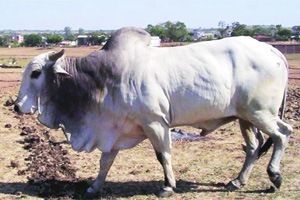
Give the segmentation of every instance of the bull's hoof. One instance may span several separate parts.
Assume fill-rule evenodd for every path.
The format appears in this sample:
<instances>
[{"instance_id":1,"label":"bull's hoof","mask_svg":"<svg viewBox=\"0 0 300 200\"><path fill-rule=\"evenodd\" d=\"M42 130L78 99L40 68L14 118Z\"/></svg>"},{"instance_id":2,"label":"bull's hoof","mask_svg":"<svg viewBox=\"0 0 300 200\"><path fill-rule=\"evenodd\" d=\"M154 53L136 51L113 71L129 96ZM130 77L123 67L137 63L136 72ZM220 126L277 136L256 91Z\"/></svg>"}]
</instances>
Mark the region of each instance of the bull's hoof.
<instances>
[{"instance_id":1,"label":"bull's hoof","mask_svg":"<svg viewBox=\"0 0 300 200\"><path fill-rule=\"evenodd\" d=\"M99 193L97 192L86 192L84 195L83 199L98 199Z\"/></svg>"},{"instance_id":2,"label":"bull's hoof","mask_svg":"<svg viewBox=\"0 0 300 200\"><path fill-rule=\"evenodd\" d=\"M283 179L281 175L279 174L281 173L275 172L275 173L268 169L267 172L271 181L277 189L279 189L283 181Z\"/></svg>"},{"instance_id":3,"label":"bull's hoof","mask_svg":"<svg viewBox=\"0 0 300 200\"><path fill-rule=\"evenodd\" d=\"M271 182L272 182L277 189L279 189L283 181L283 179L281 175L280 174L276 174L274 177L270 177Z\"/></svg>"},{"instance_id":4,"label":"bull's hoof","mask_svg":"<svg viewBox=\"0 0 300 200\"><path fill-rule=\"evenodd\" d=\"M91 187L89 187L84 195L84 199L94 199L98 198L99 194L100 193L96 191Z\"/></svg>"},{"instance_id":5,"label":"bull's hoof","mask_svg":"<svg viewBox=\"0 0 300 200\"><path fill-rule=\"evenodd\" d=\"M172 196L174 193L173 189L170 187L165 187L161 189L157 195L158 197L162 198L166 198Z\"/></svg>"},{"instance_id":6,"label":"bull's hoof","mask_svg":"<svg viewBox=\"0 0 300 200\"><path fill-rule=\"evenodd\" d=\"M239 180L235 180L231 181L225 186L226 190L231 191L235 191L240 189L244 184L241 184Z\"/></svg>"}]
</instances>

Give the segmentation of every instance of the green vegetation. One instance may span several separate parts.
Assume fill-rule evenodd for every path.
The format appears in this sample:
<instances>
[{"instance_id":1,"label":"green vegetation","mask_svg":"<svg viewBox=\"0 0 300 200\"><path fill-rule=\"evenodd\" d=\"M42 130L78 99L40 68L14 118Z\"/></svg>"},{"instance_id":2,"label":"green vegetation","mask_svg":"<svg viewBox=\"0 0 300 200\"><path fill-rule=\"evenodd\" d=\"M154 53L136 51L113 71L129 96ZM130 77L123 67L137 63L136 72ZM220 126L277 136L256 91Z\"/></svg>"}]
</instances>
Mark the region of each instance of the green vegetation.
<instances>
[{"instance_id":1,"label":"green vegetation","mask_svg":"<svg viewBox=\"0 0 300 200\"><path fill-rule=\"evenodd\" d=\"M63 39L63 37L59 35L55 34L54 35L50 35L47 39L47 42L50 44L56 44L60 43Z\"/></svg>"},{"instance_id":2,"label":"green vegetation","mask_svg":"<svg viewBox=\"0 0 300 200\"><path fill-rule=\"evenodd\" d=\"M0 37L0 45L1 47L8 46L10 41L10 39L8 35L4 35Z\"/></svg>"},{"instance_id":3,"label":"green vegetation","mask_svg":"<svg viewBox=\"0 0 300 200\"><path fill-rule=\"evenodd\" d=\"M169 21L155 25L150 24L144 29L153 36L159 36L162 42L178 42L183 43L196 41L202 41L216 39L233 36L251 36L264 35L269 36L275 40L273 41L279 41L300 40L300 26L294 26L291 28L285 28L280 25L247 25L239 22L227 23L221 20L218 24L218 28L202 29L200 27L198 33L196 29L188 29L184 23L179 21L175 22ZM113 30L107 31L91 31L87 32L83 28L79 28L78 31L72 31L72 27L66 26L64 30L54 31L47 30L38 32L32 35L32 31L29 31L27 36L26 33L21 33L24 37L24 42L15 40L10 37L19 34L12 30L4 31L6 30L0 31L0 47L23 47L21 46L32 47L41 46L56 45L64 40L71 41L77 40L78 35L82 35L86 34L87 38L83 45L100 45L107 40L112 32L114 32Z\"/></svg>"},{"instance_id":4,"label":"green vegetation","mask_svg":"<svg viewBox=\"0 0 300 200\"><path fill-rule=\"evenodd\" d=\"M25 46L29 47L33 47L38 46L40 45L42 41L42 37L36 34L29 34L31 35L26 35L24 39L24 42Z\"/></svg>"},{"instance_id":5,"label":"green vegetation","mask_svg":"<svg viewBox=\"0 0 300 200\"><path fill-rule=\"evenodd\" d=\"M183 22L179 22L173 23L169 21L158 25L156 25L154 26L150 24L147 26L146 31L150 33L151 35L155 36L159 36L161 40L165 41L176 42L188 42L192 41L192 37L189 33L186 26Z\"/></svg>"},{"instance_id":6,"label":"green vegetation","mask_svg":"<svg viewBox=\"0 0 300 200\"><path fill-rule=\"evenodd\" d=\"M71 27L65 27L64 31L65 30L64 40L65 38L65 40L74 41L76 39L74 35L72 34Z\"/></svg>"},{"instance_id":7,"label":"green vegetation","mask_svg":"<svg viewBox=\"0 0 300 200\"><path fill-rule=\"evenodd\" d=\"M275 25L269 26L261 26L257 25L250 27L244 24L240 24L239 22L234 22L231 27L232 29L231 36L248 36L263 35L267 35L273 37L278 41L287 41L292 38L291 37L293 34L294 33L290 30L286 28L282 28L282 26L280 25L273 26ZM230 26L225 27L228 29L229 27ZM294 37L297 38L299 37Z\"/></svg>"},{"instance_id":8,"label":"green vegetation","mask_svg":"<svg viewBox=\"0 0 300 200\"><path fill-rule=\"evenodd\" d=\"M93 45L101 45L104 41L105 43L106 38L104 33L102 32L93 32L89 38L89 40L88 38L90 44Z\"/></svg>"}]
</instances>

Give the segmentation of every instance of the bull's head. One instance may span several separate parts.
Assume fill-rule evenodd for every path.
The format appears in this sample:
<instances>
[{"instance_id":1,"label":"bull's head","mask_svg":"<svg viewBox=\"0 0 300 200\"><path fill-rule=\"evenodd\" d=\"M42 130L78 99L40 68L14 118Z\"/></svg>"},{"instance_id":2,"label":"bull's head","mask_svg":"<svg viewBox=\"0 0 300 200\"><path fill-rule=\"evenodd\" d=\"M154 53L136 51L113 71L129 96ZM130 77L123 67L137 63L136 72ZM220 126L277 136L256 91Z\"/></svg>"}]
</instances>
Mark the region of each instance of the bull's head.
<instances>
[{"instance_id":1,"label":"bull's head","mask_svg":"<svg viewBox=\"0 0 300 200\"><path fill-rule=\"evenodd\" d=\"M36 111L41 109L39 104L40 98L47 85L46 80L46 73L47 69L51 69L55 74L60 75L67 77L71 75L63 69L60 65L55 63L64 55L64 50L56 53L54 52L50 52L39 55L31 60L24 72L20 89L15 105L14 110L19 113L30 114L34 114Z\"/></svg>"}]
</instances>

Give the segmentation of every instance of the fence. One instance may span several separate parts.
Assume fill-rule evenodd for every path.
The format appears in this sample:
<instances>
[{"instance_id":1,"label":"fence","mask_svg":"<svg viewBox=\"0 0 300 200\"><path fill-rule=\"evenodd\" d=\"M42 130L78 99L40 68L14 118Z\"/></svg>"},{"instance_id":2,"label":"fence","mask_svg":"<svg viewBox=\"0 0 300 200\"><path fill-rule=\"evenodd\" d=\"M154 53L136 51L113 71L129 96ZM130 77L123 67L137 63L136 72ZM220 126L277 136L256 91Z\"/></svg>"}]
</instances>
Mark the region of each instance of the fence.
<instances>
[{"instance_id":1,"label":"fence","mask_svg":"<svg viewBox=\"0 0 300 200\"><path fill-rule=\"evenodd\" d=\"M273 44L272 46L276 48L280 51L285 54L291 54L300 53L300 44L288 44L290 45L284 44Z\"/></svg>"}]
</instances>

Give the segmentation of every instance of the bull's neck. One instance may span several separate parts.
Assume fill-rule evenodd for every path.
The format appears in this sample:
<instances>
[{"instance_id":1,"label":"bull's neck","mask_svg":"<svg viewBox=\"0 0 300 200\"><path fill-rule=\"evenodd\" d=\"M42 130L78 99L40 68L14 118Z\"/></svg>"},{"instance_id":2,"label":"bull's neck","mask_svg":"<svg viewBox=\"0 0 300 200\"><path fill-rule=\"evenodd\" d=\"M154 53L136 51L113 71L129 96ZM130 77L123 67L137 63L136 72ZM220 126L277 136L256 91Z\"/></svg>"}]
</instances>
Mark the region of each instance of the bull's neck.
<instances>
[{"instance_id":1,"label":"bull's neck","mask_svg":"<svg viewBox=\"0 0 300 200\"><path fill-rule=\"evenodd\" d=\"M92 53L85 57L77 58L72 57L68 57L62 58L65 60L62 60L63 64L63 68L71 75L74 80L76 84L82 84L87 82L90 84L95 85L98 89L103 90L103 87L104 89L106 83L113 79L115 79L115 74L113 73L113 69L110 65L106 63L106 59L105 52L100 50Z\"/></svg>"}]
</instances>

